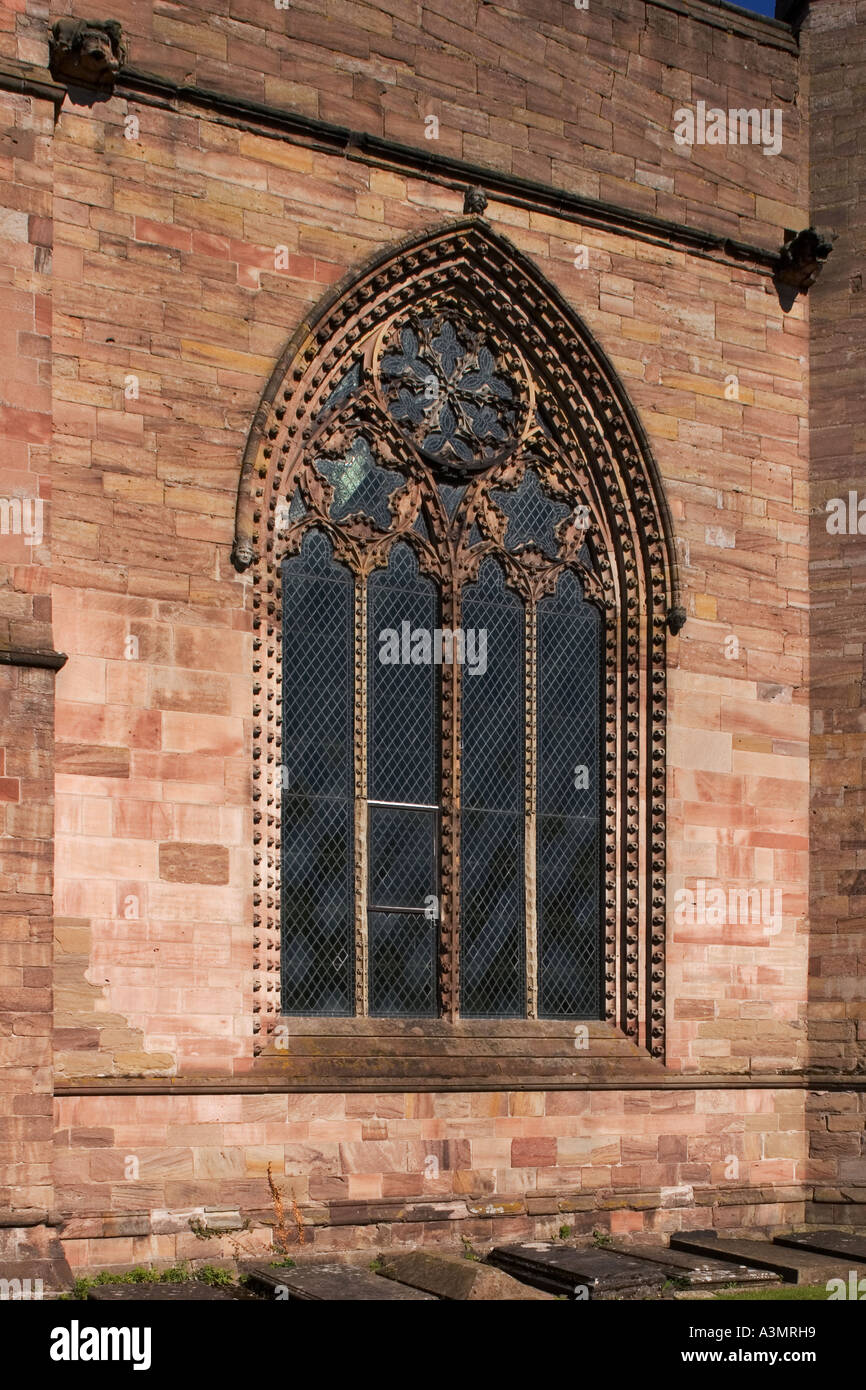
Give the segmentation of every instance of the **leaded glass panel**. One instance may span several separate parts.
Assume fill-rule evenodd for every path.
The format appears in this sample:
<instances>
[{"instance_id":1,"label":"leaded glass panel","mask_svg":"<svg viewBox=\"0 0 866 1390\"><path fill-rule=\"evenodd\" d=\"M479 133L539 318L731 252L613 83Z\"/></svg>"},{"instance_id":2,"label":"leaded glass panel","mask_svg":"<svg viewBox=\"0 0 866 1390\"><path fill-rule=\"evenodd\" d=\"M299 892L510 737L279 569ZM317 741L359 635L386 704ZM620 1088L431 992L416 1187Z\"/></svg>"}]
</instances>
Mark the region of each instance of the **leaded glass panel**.
<instances>
[{"instance_id":1,"label":"leaded glass panel","mask_svg":"<svg viewBox=\"0 0 866 1390\"><path fill-rule=\"evenodd\" d=\"M371 907L424 909L430 907L437 883L436 813L407 807L380 806L373 804L369 808L369 848L370 880L369 897Z\"/></svg>"},{"instance_id":2,"label":"leaded glass panel","mask_svg":"<svg viewBox=\"0 0 866 1390\"><path fill-rule=\"evenodd\" d=\"M434 1017L437 1012L435 987L436 971L437 925L436 920L417 913L389 913L373 911L368 914L368 932L370 956L370 1015L385 1017Z\"/></svg>"},{"instance_id":3,"label":"leaded glass panel","mask_svg":"<svg viewBox=\"0 0 866 1390\"><path fill-rule=\"evenodd\" d=\"M440 668L435 662L439 601L435 585L419 572L417 558L405 543L392 547L387 569L374 571L368 584L368 732L369 882L368 940L371 1014L391 1016L429 1015L436 1012L436 945L438 934L438 809L439 793L440 699Z\"/></svg>"},{"instance_id":4,"label":"leaded glass panel","mask_svg":"<svg viewBox=\"0 0 866 1390\"><path fill-rule=\"evenodd\" d=\"M283 697L292 714L283 742L282 787L282 979L284 1011L297 1014L346 1015L353 1011L354 917L352 867L353 809L353 694L352 647L353 583L349 572L334 560L328 540L315 530L305 537L300 554L283 563Z\"/></svg>"},{"instance_id":5,"label":"leaded glass panel","mask_svg":"<svg viewBox=\"0 0 866 1390\"><path fill-rule=\"evenodd\" d=\"M368 796L373 800L424 805L438 804L439 746L439 669L433 662L433 640L438 623L439 603L435 584L419 573L417 558L407 544L394 545L387 568L374 571L368 585L369 638L368 749Z\"/></svg>"},{"instance_id":6,"label":"leaded glass panel","mask_svg":"<svg viewBox=\"0 0 866 1390\"><path fill-rule=\"evenodd\" d=\"M599 1006L600 872L602 846L600 745L602 624L599 609L585 602L579 581L569 572L560 579L555 595L542 598L538 606L538 852L537 875L538 913L539 1008L540 1017L583 1017L596 1015Z\"/></svg>"},{"instance_id":7,"label":"leaded glass panel","mask_svg":"<svg viewBox=\"0 0 866 1390\"><path fill-rule=\"evenodd\" d=\"M475 675L464 669L462 688L462 832L461 1011L469 1017L521 1016L525 1011L526 989L525 969L524 768L525 759L524 608L518 596L504 585L503 572L494 560L483 563L478 582L465 588L463 598L463 628L485 633L486 670Z\"/></svg>"}]
</instances>

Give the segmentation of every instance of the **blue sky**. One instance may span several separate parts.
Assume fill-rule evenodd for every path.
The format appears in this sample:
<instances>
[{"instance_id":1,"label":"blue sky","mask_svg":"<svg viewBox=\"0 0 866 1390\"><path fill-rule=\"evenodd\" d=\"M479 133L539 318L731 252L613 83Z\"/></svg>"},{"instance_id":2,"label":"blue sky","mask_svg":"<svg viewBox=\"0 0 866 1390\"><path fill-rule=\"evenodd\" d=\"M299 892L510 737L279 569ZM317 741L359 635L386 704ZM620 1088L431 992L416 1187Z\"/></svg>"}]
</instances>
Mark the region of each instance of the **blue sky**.
<instances>
[{"instance_id":1,"label":"blue sky","mask_svg":"<svg viewBox=\"0 0 866 1390\"><path fill-rule=\"evenodd\" d=\"M738 4L741 8L748 9L760 14L773 16L775 8L775 0L733 0L733 3Z\"/></svg>"}]
</instances>

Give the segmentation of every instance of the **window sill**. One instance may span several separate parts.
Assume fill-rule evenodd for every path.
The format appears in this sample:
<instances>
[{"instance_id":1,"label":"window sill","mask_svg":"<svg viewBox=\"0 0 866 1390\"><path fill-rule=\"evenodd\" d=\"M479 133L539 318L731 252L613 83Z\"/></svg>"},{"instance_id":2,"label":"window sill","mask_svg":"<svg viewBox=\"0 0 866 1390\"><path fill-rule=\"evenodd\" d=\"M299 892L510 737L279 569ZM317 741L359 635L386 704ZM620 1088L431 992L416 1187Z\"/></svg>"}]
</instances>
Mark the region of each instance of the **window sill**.
<instances>
[{"instance_id":1,"label":"window sill","mask_svg":"<svg viewBox=\"0 0 866 1390\"><path fill-rule=\"evenodd\" d=\"M287 1016L277 1022L251 1072L258 1079L280 1080L289 1088L333 1090L405 1089L409 1090L566 1088L596 1082L665 1081L667 1069L608 1021L463 1020L453 1023L437 1020L404 1020L373 1018L308 1019Z\"/></svg>"}]
</instances>

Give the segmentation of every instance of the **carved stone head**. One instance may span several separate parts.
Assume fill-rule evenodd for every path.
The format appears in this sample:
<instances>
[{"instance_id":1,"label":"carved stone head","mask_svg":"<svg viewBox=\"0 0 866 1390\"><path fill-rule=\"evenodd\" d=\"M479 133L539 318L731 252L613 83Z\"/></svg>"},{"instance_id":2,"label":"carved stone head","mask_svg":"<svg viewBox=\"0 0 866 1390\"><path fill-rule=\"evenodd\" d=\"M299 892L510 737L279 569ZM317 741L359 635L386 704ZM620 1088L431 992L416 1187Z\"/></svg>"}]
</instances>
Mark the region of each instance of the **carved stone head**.
<instances>
[{"instance_id":1,"label":"carved stone head","mask_svg":"<svg viewBox=\"0 0 866 1390\"><path fill-rule=\"evenodd\" d=\"M464 198L464 214L469 214L480 215L484 213L488 204L488 199L485 191L478 187L471 187L465 191Z\"/></svg>"},{"instance_id":2,"label":"carved stone head","mask_svg":"<svg viewBox=\"0 0 866 1390\"><path fill-rule=\"evenodd\" d=\"M52 27L51 54L51 72L56 79L102 88L111 87L118 72L126 60L127 52L120 23L116 20L96 21L66 18L57 21Z\"/></svg>"}]
</instances>

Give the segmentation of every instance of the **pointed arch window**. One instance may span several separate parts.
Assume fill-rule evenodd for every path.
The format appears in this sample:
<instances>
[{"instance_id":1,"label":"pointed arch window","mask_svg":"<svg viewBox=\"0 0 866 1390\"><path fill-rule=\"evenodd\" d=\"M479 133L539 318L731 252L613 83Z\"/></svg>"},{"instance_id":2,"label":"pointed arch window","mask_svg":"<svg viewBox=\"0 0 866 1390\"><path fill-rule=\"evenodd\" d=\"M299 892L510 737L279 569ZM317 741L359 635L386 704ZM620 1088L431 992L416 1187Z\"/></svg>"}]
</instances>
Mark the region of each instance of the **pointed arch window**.
<instances>
[{"instance_id":1,"label":"pointed arch window","mask_svg":"<svg viewBox=\"0 0 866 1390\"><path fill-rule=\"evenodd\" d=\"M266 1026L283 1017L414 1020L610 1020L659 1055L662 1035L665 616L672 588L668 523L646 444L604 357L530 264L483 224L451 227L373 268L322 313L316 333L275 372L266 413L248 448L247 478L264 482L239 509L236 557L241 565L256 557L258 790L257 927L265 932Z\"/></svg>"}]
</instances>

